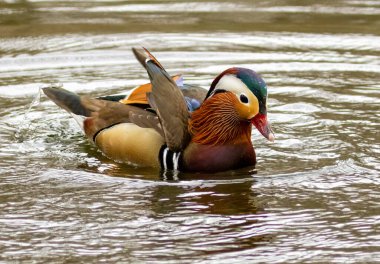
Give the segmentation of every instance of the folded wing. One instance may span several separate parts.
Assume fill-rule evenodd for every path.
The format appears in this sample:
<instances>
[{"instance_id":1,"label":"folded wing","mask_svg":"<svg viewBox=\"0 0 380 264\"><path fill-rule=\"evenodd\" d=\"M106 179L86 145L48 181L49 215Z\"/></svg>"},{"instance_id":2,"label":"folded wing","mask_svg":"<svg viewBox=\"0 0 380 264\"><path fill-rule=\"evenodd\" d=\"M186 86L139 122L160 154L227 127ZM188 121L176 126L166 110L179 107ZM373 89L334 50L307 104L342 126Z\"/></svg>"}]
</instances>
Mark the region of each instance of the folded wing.
<instances>
[{"instance_id":1,"label":"folded wing","mask_svg":"<svg viewBox=\"0 0 380 264\"><path fill-rule=\"evenodd\" d=\"M152 92L148 96L148 100L150 105L156 112L159 118L163 132L166 144L171 150L176 152L181 151L186 147L190 140L190 135L188 131L188 120L190 116L185 99L180 89L161 65L147 50L149 58L146 62L146 68L152 84Z\"/></svg>"}]
</instances>

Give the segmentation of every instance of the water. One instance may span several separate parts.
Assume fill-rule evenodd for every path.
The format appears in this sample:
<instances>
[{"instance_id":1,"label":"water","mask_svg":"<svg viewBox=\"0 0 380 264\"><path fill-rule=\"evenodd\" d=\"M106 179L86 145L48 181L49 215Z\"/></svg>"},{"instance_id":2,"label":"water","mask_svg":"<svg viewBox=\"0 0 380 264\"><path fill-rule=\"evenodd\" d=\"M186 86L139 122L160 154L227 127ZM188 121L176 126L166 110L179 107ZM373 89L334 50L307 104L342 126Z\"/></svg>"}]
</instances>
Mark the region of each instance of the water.
<instances>
[{"instance_id":1,"label":"water","mask_svg":"<svg viewBox=\"0 0 380 264\"><path fill-rule=\"evenodd\" d=\"M380 1L289 1L184 1L0 1L0 262L45 262L247 263L380 263L380 136ZM270 87L269 114L276 136L275 143L269 143L255 130L252 137L258 156L257 171L242 170L211 175L179 174L180 180L166 179L155 170L133 167L113 162L104 157L82 135L78 126L72 118L44 97L28 111L40 88L53 83L82 94L102 95L124 92L146 81L148 76L135 60L130 49L134 46L144 46L150 49L171 73L183 72L188 83L208 87L215 76L229 66L240 66L254 69L262 75Z\"/></svg>"}]
</instances>

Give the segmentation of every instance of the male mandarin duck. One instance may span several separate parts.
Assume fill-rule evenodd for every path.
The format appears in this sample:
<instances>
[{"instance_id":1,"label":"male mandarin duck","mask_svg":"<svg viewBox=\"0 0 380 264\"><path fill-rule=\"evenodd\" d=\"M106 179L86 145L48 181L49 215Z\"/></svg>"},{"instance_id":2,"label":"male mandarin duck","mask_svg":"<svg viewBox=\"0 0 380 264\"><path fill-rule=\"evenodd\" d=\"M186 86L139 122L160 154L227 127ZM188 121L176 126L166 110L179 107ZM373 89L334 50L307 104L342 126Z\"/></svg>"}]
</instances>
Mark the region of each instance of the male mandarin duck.
<instances>
[{"instance_id":1,"label":"male mandarin duck","mask_svg":"<svg viewBox=\"0 0 380 264\"><path fill-rule=\"evenodd\" d=\"M249 69L236 67L225 70L214 79L208 92L203 88L182 85L182 76L171 77L157 60L147 50L133 49L135 56L146 69L150 78L151 83L137 87L127 96L109 96L94 98L78 95L61 88L53 87L43 88L44 93L59 106L71 113L84 117L83 128L86 135L106 156L116 161L159 168L163 170L175 170L193 172L216 172L256 165L256 156L251 140L252 124L270 141L275 140L267 118L267 88L263 79L255 72Z\"/></svg>"}]
</instances>

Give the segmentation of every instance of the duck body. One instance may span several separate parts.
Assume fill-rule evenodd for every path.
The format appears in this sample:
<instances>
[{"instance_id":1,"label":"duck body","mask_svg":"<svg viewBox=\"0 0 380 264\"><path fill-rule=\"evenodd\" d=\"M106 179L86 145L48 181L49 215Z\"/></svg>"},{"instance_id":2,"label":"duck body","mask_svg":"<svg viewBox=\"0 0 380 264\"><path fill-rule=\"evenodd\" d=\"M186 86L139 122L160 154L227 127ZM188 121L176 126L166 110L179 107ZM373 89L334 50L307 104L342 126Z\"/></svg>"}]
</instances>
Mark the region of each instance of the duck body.
<instances>
[{"instance_id":1,"label":"duck body","mask_svg":"<svg viewBox=\"0 0 380 264\"><path fill-rule=\"evenodd\" d=\"M146 50L133 49L136 57L147 70L151 83L140 86L135 89L127 96L107 96L96 98L77 95L62 88L52 87L43 88L44 93L59 106L73 114L84 117L83 126L84 133L101 151L104 155L116 161L144 166L159 168L163 170L175 170L197 172L215 172L256 165L256 156L251 140L251 133L253 124L268 140L273 140L273 135L266 117L266 98L267 94L265 82L253 71L242 68L232 68L225 71L216 78L208 91L202 88L184 85L181 76L170 77L159 62Z\"/></svg>"},{"instance_id":2,"label":"duck body","mask_svg":"<svg viewBox=\"0 0 380 264\"><path fill-rule=\"evenodd\" d=\"M247 144L243 143L238 144L217 146L211 145L202 145L194 143L191 143L184 153L184 158L181 167L184 171L203 172L208 172L223 171L245 167L250 166L254 166L256 163L256 156L252 144Z\"/></svg>"},{"instance_id":3,"label":"duck body","mask_svg":"<svg viewBox=\"0 0 380 264\"><path fill-rule=\"evenodd\" d=\"M153 129L149 128L142 128L132 123L122 123L103 130L97 135L94 142L104 155L111 159L116 161L150 167L159 167L158 156L159 151L163 144L165 143L161 135Z\"/></svg>"}]
</instances>

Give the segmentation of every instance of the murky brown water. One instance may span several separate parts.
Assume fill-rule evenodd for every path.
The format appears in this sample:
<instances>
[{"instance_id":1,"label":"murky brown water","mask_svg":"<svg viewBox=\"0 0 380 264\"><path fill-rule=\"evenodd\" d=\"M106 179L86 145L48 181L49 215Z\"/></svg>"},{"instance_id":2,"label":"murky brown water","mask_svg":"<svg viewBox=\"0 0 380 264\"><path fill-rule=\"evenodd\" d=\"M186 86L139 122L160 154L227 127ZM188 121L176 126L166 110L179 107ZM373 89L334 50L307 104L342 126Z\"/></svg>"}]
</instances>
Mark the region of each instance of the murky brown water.
<instances>
[{"instance_id":1,"label":"murky brown water","mask_svg":"<svg viewBox=\"0 0 380 264\"><path fill-rule=\"evenodd\" d=\"M77 262L231 263L380 263L380 1L354 0L326 1L197 1L9 1L0 1L0 262ZM98 95L120 93L146 81L147 75L136 62L130 50L134 46L144 46L152 50L170 73L183 72L188 83L207 87L218 73L231 66L249 67L259 72L268 83L270 95L270 116L276 135L276 142L270 143L254 131L253 140L258 156L257 174L246 170L215 175L182 175L179 181L164 181L156 171L117 164L103 157L82 135L74 120L44 97L24 116L39 88L51 83L58 83L75 92Z\"/></svg>"}]
</instances>

